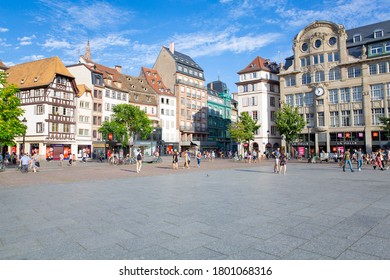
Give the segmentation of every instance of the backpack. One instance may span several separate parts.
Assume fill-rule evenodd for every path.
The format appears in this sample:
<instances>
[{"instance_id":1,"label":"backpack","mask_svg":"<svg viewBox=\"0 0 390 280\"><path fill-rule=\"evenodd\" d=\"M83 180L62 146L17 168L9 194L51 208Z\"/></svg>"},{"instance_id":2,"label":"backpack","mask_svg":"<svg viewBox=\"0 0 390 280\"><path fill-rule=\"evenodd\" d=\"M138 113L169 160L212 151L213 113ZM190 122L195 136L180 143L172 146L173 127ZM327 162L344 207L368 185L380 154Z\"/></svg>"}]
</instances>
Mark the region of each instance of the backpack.
<instances>
[{"instance_id":1,"label":"backpack","mask_svg":"<svg viewBox=\"0 0 390 280\"><path fill-rule=\"evenodd\" d=\"M141 153L138 153L137 158L137 160L142 160L142 158Z\"/></svg>"}]
</instances>

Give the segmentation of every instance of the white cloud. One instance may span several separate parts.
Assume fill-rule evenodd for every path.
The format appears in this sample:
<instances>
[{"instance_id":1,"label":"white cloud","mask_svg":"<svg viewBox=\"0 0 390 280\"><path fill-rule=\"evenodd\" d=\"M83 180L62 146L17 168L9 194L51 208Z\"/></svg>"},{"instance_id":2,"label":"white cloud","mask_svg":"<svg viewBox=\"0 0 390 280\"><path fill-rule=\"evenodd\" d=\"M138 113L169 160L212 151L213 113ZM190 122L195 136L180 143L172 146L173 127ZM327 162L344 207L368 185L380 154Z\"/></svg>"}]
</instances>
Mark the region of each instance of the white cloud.
<instances>
[{"instance_id":1,"label":"white cloud","mask_svg":"<svg viewBox=\"0 0 390 280\"><path fill-rule=\"evenodd\" d=\"M99 1L92 1L75 3L70 1L39 0L40 2L53 11L51 18L45 19L55 22L61 19L61 28L72 30L77 29L77 26L82 26L89 30L100 30L106 28L111 29L113 26L122 25L128 21L132 16L132 12L117 8L107 2ZM42 20L42 17L37 17L36 20Z\"/></svg>"},{"instance_id":2,"label":"white cloud","mask_svg":"<svg viewBox=\"0 0 390 280\"><path fill-rule=\"evenodd\" d=\"M281 35L277 33L257 34L249 34L241 36L236 35L227 30L223 32L211 33L204 33L181 35L182 36L176 35L174 38L176 48L182 52L194 57L213 55L219 55L228 52L238 53L255 51L276 41Z\"/></svg>"},{"instance_id":3,"label":"white cloud","mask_svg":"<svg viewBox=\"0 0 390 280\"><path fill-rule=\"evenodd\" d=\"M18 37L17 40L20 41L20 45L23 46L30 45L32 44L32 40L37 38L35 37L37 36L34 35L30 36Z\"/></svg>"},{"instance_id":4,"label":"white cloud","mask_svg":"<svg viewBox=\"0 0 390 280\"><path fill-rule=\"evenodd\" d=\"M64 40L59 41L54 39L47 39L44 44L42 44L43 47L50 50L59 49L66 49L71 47L71 44L68 42Z\"/></svg>"},{"instance_id":5,"label":"white cloud","mask_svg":"<svg viewBox=\"0 0 390 280\"><path fill-rule=\"evenodd\" d=\"M4 32L8 32L9 30L9 29L1 27L0 28L0 33Z\"/></svg>"},{"instance_id":6,"label":"white cloud","mask_svg":"<svg viewBox=\"0 0 390 280\"><path fill-rule=\"evenodd\" d=\"M0 38L0 46L5 47L10 47L11 45L6 42L6 39L4 39Z\"/></svg>"},{"instance_id":7,"label":"white cloud","mask_svg":"<svg viewBox=\"0 0 390 280\"><path fill-rule=\"evenodd\" d=\"M25 56L20 59L22 61L32 61L39 60L45 58L45 56L41 55L31 55L29 56Z\"/></svg>"}]
</instances>

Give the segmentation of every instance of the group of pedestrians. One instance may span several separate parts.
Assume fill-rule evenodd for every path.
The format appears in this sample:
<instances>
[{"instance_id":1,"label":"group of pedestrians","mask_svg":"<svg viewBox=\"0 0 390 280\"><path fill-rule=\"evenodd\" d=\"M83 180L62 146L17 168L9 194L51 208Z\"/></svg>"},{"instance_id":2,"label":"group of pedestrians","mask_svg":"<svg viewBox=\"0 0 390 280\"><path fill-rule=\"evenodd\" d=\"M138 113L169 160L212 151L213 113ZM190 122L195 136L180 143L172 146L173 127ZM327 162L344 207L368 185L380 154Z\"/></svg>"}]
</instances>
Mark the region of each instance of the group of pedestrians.
<instances>
[{"instance_id":1,"label":"group of pedestrians","mask_svg":"<svg viewBox=\"0 0 390 280\"><path fill-rule=\"evenodd\" d=\"M29 169L33 171L35 173L37 172L39 167L40 167L39 156L36 152L31 158L27 153L24 153L20 160L21 173L27 173Z\"/></svg>"},{"instance_id":2,"label":"group of pedestrians","mask_svg":"<svg viewBox=\"0 0 390 280\"><path fill-rule=\"evenodd\" d=\"M357 165L357 170L360 171L362 170L363 163L365 160L367 164L372 164L374 170L375 169L381 170L383 171L388 169L389 167L385 167L385 164L384 155L381 150L376 151L378 152L373 152L371 156L370 155L371 160L367 161L367 155L366 155L362 152L362 148L360 148L354 153L353 157L351 154L350 149L347 149L342 158L340 165L343 169L344 173L346 168L348 164L348 166L351 172L355 172L352 166L352 158L356 159Z\"/></svg>"},{"instance_id":3,"label":"group of pedestrians","mask_svg":"<svg viewBox=\"0 0 390 280\"><path fill-rule=\"evenodd\" d=\"M274 159L275 160L274 165L274 173L278 174L282 174L285 175L287 170L287 156L284 149L283 148L281 152L279 147L274 152L272 152L272 156Z\"/></svg>"}]
</instances>

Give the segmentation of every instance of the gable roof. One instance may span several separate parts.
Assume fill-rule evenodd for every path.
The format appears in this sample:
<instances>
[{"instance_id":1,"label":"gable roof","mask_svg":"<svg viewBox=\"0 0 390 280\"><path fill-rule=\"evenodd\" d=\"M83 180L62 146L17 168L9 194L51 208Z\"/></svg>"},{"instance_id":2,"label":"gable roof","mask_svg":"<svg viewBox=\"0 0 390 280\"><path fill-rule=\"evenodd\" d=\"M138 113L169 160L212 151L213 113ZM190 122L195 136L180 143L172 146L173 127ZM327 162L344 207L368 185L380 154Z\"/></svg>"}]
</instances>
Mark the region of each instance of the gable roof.
<instances>
[{"instance_id":1,"label":"gable roof","mask_svg":"<svg viewBox=\"0 0 390 280\"><path fill-rule=\"evenodd\" d=\"M5 70L9 68L0 60L0 69L1 69Z\"/></svg>"},{"instance_id":2,"label":"gable roof","mask_svg":"<svg viewBox=\"0 0 390 280\"><path fill-rule=\"evenodd\" d=\"M157 70L144 67L142 67L141 70L142 75L145 80L146 78L146 80L150 87L152 87L157 94L163 95L174 96L174 94L170 89L165 86Z\"/></svg>"},{"instance_id":3,"label":"gable roof","mask_svg":"<svg viewBox=\"0 0 390 280\"><path fill-rule=\"evenodd\" d=\"M122 74L120 74L122 81L123 79L124 88L128 91L129 97L129 103L145 104L146 105L157 106L157 101L156 99L157 95L155 91L148 83L145 79L138 77ZM139 95L139 99L135 102L131 100L131 98L134 94ZM149 100L151 101L147 101L147 96L152 98Z\"/></svg>"},{"instance_id":4,"label":"gable roof","mask_svg":"<svg viewBox=\"0 0 390 280\"><path fill-rule=\"evenodd\" d=\"M274 73L279 73L277 64L268 60L266 60L263 58L259 56L257 56L247 67L236 73L241 74L259 71L266 71Z\"/></svg>"},{"instance_id":5,"label":"gable roof","mask_svg":"<svg viewBox=\"0 0 390 280\"><path fill-rule=\"evenodd\" d=\"M126 90L123 86L123 80L121 73L116 70L118 69L108 67L94 62L90 62L90 64L83 64L91 71L103 74L104 84L106 87L113 88L120 91L124 91ZM111 84L107 84L106 80L111 80ZM118 83L122 84L121 86L119 86L115 83Z\"/></svg>"},{"instance_id":6,"label":"gable roof","mask_svg":"<svg viewBox=\"0 0 390 280\"><path fill-rule=\"evenodd\" d=\"M83 95L83 94L87 92L91 93L93 91L90 89L84 84L77 84L78 92L77 97L79 97Z\"/></svg>"},{"instance_id":7,"label":"gable roof","mask_svg":"<svg viewBox=\"0 0 390 280\"><path fill-rule=\"evenodd\" d=\"M74 79L74 77L65 66L57 55L55 57L43 59L35 61L20 64L13 66L6 70L6 74L8 72L7 83L16 85L19 89L32 88L46 86L50 85L53 81L56 76L60 75Z\"/></svg>"}]
</instances>

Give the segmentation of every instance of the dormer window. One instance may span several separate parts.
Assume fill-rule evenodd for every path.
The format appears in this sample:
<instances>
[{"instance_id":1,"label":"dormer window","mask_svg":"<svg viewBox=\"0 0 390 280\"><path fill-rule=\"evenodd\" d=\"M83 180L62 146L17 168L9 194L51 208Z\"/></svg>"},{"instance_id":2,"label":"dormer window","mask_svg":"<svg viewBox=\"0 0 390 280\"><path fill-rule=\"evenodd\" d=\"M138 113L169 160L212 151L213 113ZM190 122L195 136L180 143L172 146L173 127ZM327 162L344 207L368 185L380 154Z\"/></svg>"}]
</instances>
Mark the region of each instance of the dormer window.
<instances>
[{"instance_id":1,"label":"dormer window","mask_svg":"<svg viewBox=\"0 0 390 280\"><path fill-rule=\"evenodd\" d=\"M383 30L381 29L379 30L375 30L374 33L374 38L379 38L383 37Z\"/></svg>"},{"instance_id":2,"label":"dormer window","mask_svg":"<svg viewBox=\"0 0 390 280\"><path fill-rule=\"evenodd\" d=\"M361 42L361 35L359 34L357 34L353 36L353 41L354 43L359 42Z\"/></svg>"}]
</instances>

